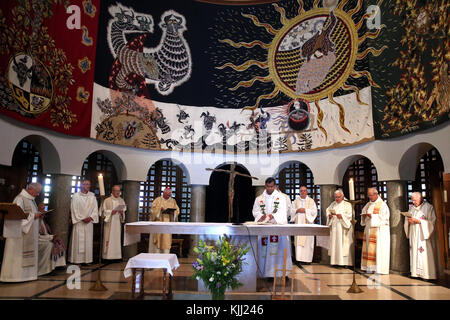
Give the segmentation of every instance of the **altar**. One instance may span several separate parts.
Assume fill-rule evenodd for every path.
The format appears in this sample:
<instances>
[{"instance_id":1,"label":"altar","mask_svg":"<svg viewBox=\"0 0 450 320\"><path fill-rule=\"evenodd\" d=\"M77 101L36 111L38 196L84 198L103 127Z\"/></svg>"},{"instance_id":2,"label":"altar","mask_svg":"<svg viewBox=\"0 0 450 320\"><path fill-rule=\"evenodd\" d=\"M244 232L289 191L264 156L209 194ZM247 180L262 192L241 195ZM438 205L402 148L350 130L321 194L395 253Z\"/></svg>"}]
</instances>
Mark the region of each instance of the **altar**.
<instances>
[{"instance_id":1,"label":"altar","mask_svg":"<svg viewBox=\"0 0 450 320\"><path fill-rule=\"evenodd\" d=\"M316 236L321 239L320 243L326 243L329 238L330 230L328 226L309 224L262 225L256 224L250 224L234 225L230 223L165 222L159 222L141 221L137 222L128 223L124 225L124 246L130 245L139 242L142 234L160 233L167 234L211 235L219 236L224 234L232 236L232 241L238 243L245 243L251 247L245 257L245 261L247 264L237 279L245 285L234 291L252 292L256 292L256 283L258 272L256 255L258 242L258 236L268 236L272 235L287 236L296 236L300 235L309 236ZM200 284L199 285L199 291L207 290Z\"/></svg>"}]
</instances>

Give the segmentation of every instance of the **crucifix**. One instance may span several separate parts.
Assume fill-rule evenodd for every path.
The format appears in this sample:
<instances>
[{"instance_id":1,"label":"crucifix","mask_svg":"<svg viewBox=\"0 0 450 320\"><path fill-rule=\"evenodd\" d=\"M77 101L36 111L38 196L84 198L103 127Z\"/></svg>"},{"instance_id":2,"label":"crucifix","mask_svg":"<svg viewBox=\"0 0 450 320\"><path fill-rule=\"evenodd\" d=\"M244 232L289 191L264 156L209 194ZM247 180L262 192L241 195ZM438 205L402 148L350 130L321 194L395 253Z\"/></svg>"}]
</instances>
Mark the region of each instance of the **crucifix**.
<instances>
[{"instance_id":1,"label":"crucifix","mask_svg":"<svg viewBox=\"0 0 450 320\"><path fill-rule=\"evenodd\" d=\"M234 180L237 175L250 178L257 180L259 179L250 175L240 173L236 171L235 170L236 164L232 162L230 170L205 168L207 169L205 170L219 172L224 172L230 174L230 176L228 186L228 198L229 202L228 215L228 222L231 222L231 220L233 216L233 211L234 189Z\"/></svg>"}]
</instances>

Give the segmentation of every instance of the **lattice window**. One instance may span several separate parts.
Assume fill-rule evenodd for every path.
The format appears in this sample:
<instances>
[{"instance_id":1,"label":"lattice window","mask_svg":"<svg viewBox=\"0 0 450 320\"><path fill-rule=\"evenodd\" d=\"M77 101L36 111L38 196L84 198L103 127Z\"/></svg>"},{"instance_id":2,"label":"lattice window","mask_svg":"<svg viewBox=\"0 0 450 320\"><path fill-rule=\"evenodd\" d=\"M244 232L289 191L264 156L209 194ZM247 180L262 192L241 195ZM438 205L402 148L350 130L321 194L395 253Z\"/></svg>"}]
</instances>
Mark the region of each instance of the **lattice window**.
<instances>
[{"instance_id":1,"label":"lattice window","mask_svg":"<svg viewBox=\"0 0 450 320\"><path fill-rule=\"evenodd\" d=\"M43 182L42 186L43 198L43 203L45 204L45 208L47 211L49 202L52 186L52 177L50 174L46 174L44 179Z\"/></svg>"},{"instance_id":2,"label":"lattice window","mask_svg":"<svg viewBox=\"0 0 450 320\"><path fill-rule=\"evenodd\" d=\"M187 179L185 174L181 168L173 164L173 162L169 160L163 160L155 163L150 169L146 181L140 183L139 206L139 220L149 220L150 216L151 205L154 199L162 195L162 191L167 187L172 188L172 197L174 197L180 209L180 215L178 221L185 222L191 221L190 220L191 188L187 183Z\"/></svg>"},{"instance_id":3,"label":"lattice window","mask_svg":"<svg viewBox=\"0 0 450 320\"><path fill-rule=\"evenodd\" d=\"M26 166L27 170L26 185L28 186L30 183L35 182L42 183L42 166L40 156L38 151L34 148L32 144L25 140L22 140L21 149L21 157L26 159Z\"/></svg>"},{"instance_id":4,"label":"lattice window","mask_svg":"<svg viewBox=\"0 0 450 320\"><path fill-rule=\"evenodd\" d=\"M37 203L39 203L41 198L47 209L51 192L51 188L52 180L50 174L44 175L42 171L42 164L39 152L34 148L32 144L25 140L22 140L20 147L20 158L25 161L26 169L26 187L31 183L35 183L36 182L42 184L42 189L41 194L37 200Z\"/></svg>"},{"instance_id":5,"label":"lattice window","mask_svg":"<svg viewBox=\"0 0 450 320\"><path fill-rule=\"evenodd\" d=\"M293 162L286 167L281 170L275 178L278 186L281 191L286 194L290 197L291 201L293 201L300 196L300 188L303 184L307 187L308 191L308 195L315 200L318 210L318 214L315 223L321 224L320 203L320 186L314 184L314 180L313 175L310 169L305 165L299 162Z\"/></svg>"},{"instance_id":6,"label":"lattice window","mask_svg":"<svg viewBox=\"0 0 450 320\"><path fill-rule=\"evenodd\" d=\"M72 176L71 189L71 194L73 195L75 193L79 192L81 189L81 176Z\"/></svg>"},{"instance_id":7,"label":"lattice window","mask_svg":"<svg viewBox=\"0 0 450 320\"><path fill-rule=\"evenodd\" d=\"M90 180L91 184L91 192L94 192L96 196L99 196L100 192L99 193L98 176L100 173L104 176L104 180L105 192L107 196L113 185L118 184L118 180L115 168L113 163L104 155L96 152L92 154L84 161L81 172L81 176L72 176L72 183L71 190L72 194L81 191L81 180L86 179Z\"/></svg>"},{"instance_id":8,"label":"lattice window","mask_svg":"<svg viewBox=\"0 0 450 320\"><path fill-rule=\"evenodd\" d=\"M437 160L438 161L442 161L435 147L426 153L419 161L416 171L416 177L415 181L407 181L408 195L408 201L409 205L412 205L411 196L412 192L421 192L423 199L432 204L431 180L430 177L432 174L432 170L435 170Z\"/></svg>"}]
</instances>

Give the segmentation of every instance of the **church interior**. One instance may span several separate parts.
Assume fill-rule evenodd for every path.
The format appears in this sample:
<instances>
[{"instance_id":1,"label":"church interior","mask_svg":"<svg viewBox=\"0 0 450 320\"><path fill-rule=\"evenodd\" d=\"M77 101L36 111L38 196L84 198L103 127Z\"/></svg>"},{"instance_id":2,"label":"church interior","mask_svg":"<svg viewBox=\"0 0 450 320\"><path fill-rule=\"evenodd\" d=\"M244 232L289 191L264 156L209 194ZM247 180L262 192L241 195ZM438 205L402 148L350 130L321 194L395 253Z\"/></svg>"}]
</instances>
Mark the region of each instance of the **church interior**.
<instances>
[{"instance_id":1,"label":"church interior","mask_svg":"<svg viewBox=\"0 0 450 320\"><path fill-rule=\"evenodd\" d=\"M123 274L130 259L148 251L153 238L147 233L134 243L124 246L125 224L152 221L152 203L169 187L179 208L178 223L243 223L254 220L255 199L265 192L265 179L273 177L277 186L292 202L300 196L300 187L305 186L318 208L314 224L327 226L327 209L334 200L335 190L342 189L344 196L362 201L354 205L354 264L347 266L331 265L329 251L315 238L311 262L296 262L294 236L290 236L293 263L284 280L257 277L256 290L226 290L225 300L275 300L281 291L285 300L450 300L450 185L450 107L448 69L450 48L448 34L437 36L439 27L449 30L449 19L439 18L436 12L448 17L450 6L446 1L424 1L422 24L405 27L408 14L417 17L417 10L400 1L306 0L255 1L201 0L143 5L134 0L72 1L79 10L72 11L51 0L48 8L32 6L34 20L28 25L11 26L20 14L20 0L0 5L6 29L45 28L53 38L54 62L44 59L45 52L23 43L36 40L44 49L44 39L13 40L5 30L0 36L10 49L0 51L0 85L0 128L2 147L0 155L0 232L8 218L1 205L13 202L18 194L36 182L43 187L35 202L52 211L43 219L65 245L67 264L29 281L0 282L0 300L135 300L136 280ZM74 194L81 192L84 180L89 180L98 208L117 185L127 206L125 220L116 236L120 238L121 259L101 259L105 222L93 223L92 262L78 265L67 260L74 230L71 205ZM146 293L139 299L210 300L211 295L194 276L198 241L216 239L184 233L172 235L169 252L180 262L170 278L171 295L166 296L166 273L158 268L147 268L138 287ZM410 243L404 231L405 212L413 207L412 194L417 193L435 209L434 241L436 280L411 276ZM389 274L368 273L361 269L365 227L361 225L363 207L368 201L368 188L375 188L389 209ZM67 29L82 38L72 51L53 23L76 23L78 11L83 27ZM364 22L370 5L384 12L398 8L380 21L385 25L374 32ZM193 17L197 10L202 17L217 15L203 37L216 40L217 45L205 44L193 35L204 28ZM395 46L389 32L393 25L402 26L409 37ZM170 50L177 61L171 71L161 67ZM0 263L4 265L7 237L0 233ZM136 19L133 29L113 30L129 19ZM119 60L126 56L145 60L127 74L135 63ZM238 175L234 176L230 203L230 173L222 172L234 168ZM407 41L426 42L423 49L412 49ZM409 55L421 61L413 66L404 66ZM40 9L52 13L52 18L37 18ZM123 31L124 44L110 38ZM252 42L245 38L254 29L259 30ZM362 292L347 292L354 281ZM402 78L408 68L416 68L406 80ZM295 45L295 32L306 37ZM105 290L91 290L100 280ZM282 72L293 67L292 78ZM235 23L228 34L226 22ZM40 110L32 103L41 98ZM63 67L65 59L71 63L70 69ZM31 68L20 74L19 66ZM179 45L183 54L170 47ZM285 58L294 52L299 58ZM321 31L313 35L318 23ZM229 219L229 206L234 214Z\"/></svg>"}]
</instances>

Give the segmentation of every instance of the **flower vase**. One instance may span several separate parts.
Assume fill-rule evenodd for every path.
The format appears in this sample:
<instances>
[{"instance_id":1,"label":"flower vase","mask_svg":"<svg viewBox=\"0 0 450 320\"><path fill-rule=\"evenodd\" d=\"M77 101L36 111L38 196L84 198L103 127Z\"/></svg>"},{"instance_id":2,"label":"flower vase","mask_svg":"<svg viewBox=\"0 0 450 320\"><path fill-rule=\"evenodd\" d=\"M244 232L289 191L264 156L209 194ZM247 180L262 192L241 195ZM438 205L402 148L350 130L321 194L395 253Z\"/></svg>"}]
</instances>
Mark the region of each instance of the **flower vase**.
<instances>
[{"instance_id":1,"label":"flower vase","mask_svg":"<svg viewBox=\"0 0 450 320\"><path fill-rule=\"evenodd\" d=\"M216 291L217 290L211 292L212 301L213 300L224 300L225 298L225 291L223 290L218 290Z\"/></svg>"}]
</instances>

